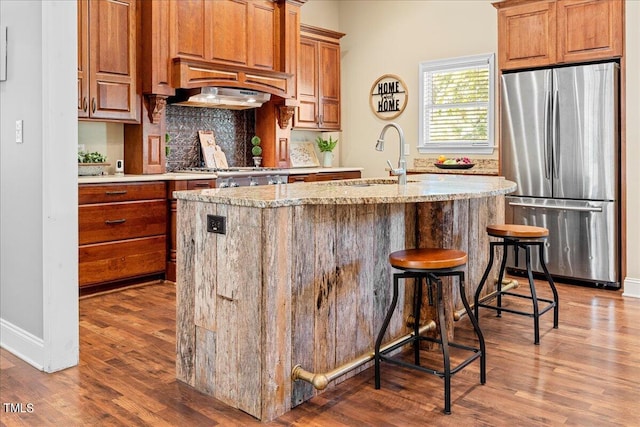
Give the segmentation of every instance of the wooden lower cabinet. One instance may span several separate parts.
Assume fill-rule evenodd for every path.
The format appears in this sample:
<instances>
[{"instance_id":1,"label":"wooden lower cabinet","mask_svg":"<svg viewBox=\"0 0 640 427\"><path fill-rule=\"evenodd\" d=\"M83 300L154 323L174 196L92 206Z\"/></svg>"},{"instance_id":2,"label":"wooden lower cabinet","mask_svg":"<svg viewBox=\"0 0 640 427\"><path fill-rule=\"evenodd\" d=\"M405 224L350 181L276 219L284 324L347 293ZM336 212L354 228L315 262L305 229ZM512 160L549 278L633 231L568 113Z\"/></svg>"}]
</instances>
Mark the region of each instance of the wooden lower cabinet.
<instances>
[{"instance_id":1,"label":"wooden lower cabinet","mask_svg":"<svg viewBox=\"0 0 640 427\"><path fill-rule=\"evenodd\" d=\"M215 188L216 179L199 179L195 180L191 180L171 181L168 183L167 198L169 205L169 212L167 232L168 238L168 254L166 262L166 280L176 281L176 268L177 246L176 226L177 206L177 201L173 196L174 191L194 190L199 189Z\"/></svg>"},{"instance_id":2,"label":"wooden lower cabinet","mask_svg":"<svg viewBox=\"0 0 640 427\"><path fill-rule=\"evenodd\" d=\"M341 171L339 172L322 172L305 174L301 174L289 175L288 183L305 182L314 182L335 180L352 179L356 179L361 178L361 171Z\"/></svg>"},{"instance_id":3,"label":"wooden lower cabinet","mask_svg":"<svg viewBox=\"0 0 640 427\"><path fill-rule=\"evenodd\" d=\"M166 239L164 235L152 237L131 239L119 241L84 245L80 246L79 252L80 262L79 266L80 286L83 286L143 276L164 271L166 254Z\"/></svg>"},{"instance_id":4,"label":"wooden lower cabinet","mask_svg":"<svg viewBox=\"0 0 640 427\"><path fill-rule=\"evenodd\" d=\"M79 284L81 288L116 283L144 277L164 277L167 251L166 242L167 207L166 196L166 182L144 182L101 184L80 184L79 189Z\"/></svg>"}]
</instances>

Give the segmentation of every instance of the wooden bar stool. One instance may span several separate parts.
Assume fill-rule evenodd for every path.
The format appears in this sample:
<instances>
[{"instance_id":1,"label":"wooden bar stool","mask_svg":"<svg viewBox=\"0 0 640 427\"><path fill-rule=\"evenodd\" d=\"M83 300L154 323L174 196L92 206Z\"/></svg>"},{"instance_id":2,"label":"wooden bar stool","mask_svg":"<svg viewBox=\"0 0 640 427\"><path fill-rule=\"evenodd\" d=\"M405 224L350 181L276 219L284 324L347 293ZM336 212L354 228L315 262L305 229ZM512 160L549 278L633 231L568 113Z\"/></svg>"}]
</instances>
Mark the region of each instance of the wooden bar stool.
<instances>
[{"instance_id":1,"label":"wooden bar stool","mask_svg":"<svg viewBox=\"0 0 640 427\"><path fill-rule=\"evenodd\" d=\"M484 338L465 296L464 272L458 269L467 263L467 255L464 251L435 248L422 248L397 251L389 255L390 263L394 268L405 271L393 275L393 297L375 344L375 388L380 389L380 361L384 360L396 364L439 376L444 379L445 414L451 414L451 395L450 391L451 377L476 359L480 358L480 384L486 383L486 362ZM449 341L447 335L442 280L442 276L457 276L461 299L479 342L478 347L473 347ZM414 331L409 337L382 351L380 350L385 333L397 304L399 285L399 279L414 278L414 299L413 303ZM432 285L436 285L438 319L440 330L440 338L421 336L419 332L420 327L419 323L422 299L422 279L426 279L430 304L432 304ZM443 359L443 369L431 369L420 365L420 341L427 341L441 344ZM386 355L411 342L414 346L414 364ZM455 367L451 367L449 352L450 346L472 352L470 356Z\"/></svg>"},{"instance_id":2,"label":"wooden bar stool","mask_svg":"<svg viewBox=\"0 0 640 427\"><path fill-rule=\"evenodd\" d=\"M487 232L489 236L501 239L490 243L490 258L480 283L476 291L474 299L474 308L476 319L478 319L478 311L480 307L495 309L499 318L503 311L533 317L534 321L534 344L539 345L539 317L553 308L554 314L554 328L558 328L559 305L558 294L552 278L548 271L544 259L544 244L549 234L548 229L541 227L511 224L487 225ZM513 247L517 261L519 249L524 249L527 275L530 289L530 295L525 295L502 290L502 283L506 266L508 247ZM537 297L531 264L531 248L537 246L539 251L539 259L546 279L553 293L553 300L546 299ZM503 247L503 252L497 284L498 288L495 294L480 299L481 292L486 283L488 275L493 265L494 259L494 250L498 247ZM502 296L510 296L532 300L532 313L504 307L502 305ZM485 302L496 297L496 305L488 304ZM540 309L539 302L548 303Z\"/></svg>"}]
</instances>

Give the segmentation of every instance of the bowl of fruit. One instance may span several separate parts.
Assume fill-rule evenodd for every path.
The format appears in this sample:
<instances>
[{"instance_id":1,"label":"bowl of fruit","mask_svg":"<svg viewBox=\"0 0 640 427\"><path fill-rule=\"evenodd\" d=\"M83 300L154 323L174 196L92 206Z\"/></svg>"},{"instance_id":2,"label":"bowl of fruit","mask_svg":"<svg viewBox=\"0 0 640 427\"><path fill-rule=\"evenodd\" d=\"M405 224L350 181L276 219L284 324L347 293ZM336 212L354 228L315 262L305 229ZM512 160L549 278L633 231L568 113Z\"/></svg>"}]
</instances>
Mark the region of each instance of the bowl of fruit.
<instances>
[{"instance_id":1,"label":"bowl of fruit","mask_svg":"<svg viewBox=\"0 0 640 427\"><path fill-rule=\"evenodd\" d=\"M437 160L437 161L434 165L441 169L468 169L473 168L474 164L468 157L450 158L440 155Z\"/></svg>"}]
</instances>

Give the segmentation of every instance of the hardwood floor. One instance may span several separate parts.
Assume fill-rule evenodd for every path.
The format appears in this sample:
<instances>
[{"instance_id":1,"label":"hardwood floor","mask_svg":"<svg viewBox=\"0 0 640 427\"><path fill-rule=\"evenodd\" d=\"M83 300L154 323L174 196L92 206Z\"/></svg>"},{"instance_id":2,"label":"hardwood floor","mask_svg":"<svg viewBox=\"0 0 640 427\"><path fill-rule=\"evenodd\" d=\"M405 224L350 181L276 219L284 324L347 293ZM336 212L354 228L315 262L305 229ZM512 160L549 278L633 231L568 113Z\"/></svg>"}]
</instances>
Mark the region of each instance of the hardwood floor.
<instances>
[{"instance_id":1,"label":"hardwood floor","mask_svg":"<svg viewBox=\"0 0 640 427\"><path fill-rule=\"evenodd\" d=\"M338 384L267 425L328 426L411 426L416 425L455 426L629 426L640 425L640 299L623 298L619 292L557 284L560 295L560 329L552 330L552 312L541 318L541 345L533 345L532 319L506 313L499 319L490 310L480 310L480 321L487 343L487 383L480 386L477 361L456 375L452 379L452 415L443 415L442 379L388 364L382 364L382 389L374 390L372 368ZM215 425L236 426L262 425L258 421L176 381L174 377L175 337L175 286L166 282L83 299L80 303L80 365L51 375L43 374L4 350L0 351L0 425L5 426L209 426ZM471 334L468 319L463 318L456 325L457 340L463 340ZM424 360L438 360L436 352L423 352ZM549 296L541 283L539 294Z\"/></svg>"}]
</instances>

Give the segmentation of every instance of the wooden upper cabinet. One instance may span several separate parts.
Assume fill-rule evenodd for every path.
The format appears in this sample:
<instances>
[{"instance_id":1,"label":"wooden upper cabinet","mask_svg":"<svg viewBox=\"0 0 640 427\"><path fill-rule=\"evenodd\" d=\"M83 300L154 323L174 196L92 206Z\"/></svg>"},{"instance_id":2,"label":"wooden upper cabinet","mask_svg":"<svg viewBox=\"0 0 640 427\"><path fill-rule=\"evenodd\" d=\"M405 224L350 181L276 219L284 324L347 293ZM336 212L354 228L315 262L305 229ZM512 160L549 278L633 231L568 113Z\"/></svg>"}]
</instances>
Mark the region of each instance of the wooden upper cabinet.
<instances>
[{"instance_id":1,"label":"wooden upper cabinet","mask_svg":"<svg viewBox=\"0 0 640 427\"><path fill-rule=\"evenodd\" d=\"M320 121L319 120L320 128L339 130L341 125L340 116L340 48L339 44L319 42L320 71L318 74Z\"/></svg>"},{"instance_id":2,"label":"wooden upper cabinet","mask_svg":"<svg viewBox=\"0 0 640 427\"><path fill-rule=\"evenodd\" d=\"M89 30L88 26L89 22L88 5L88 1L78 1L77 10L77 36L78 46L77 71L78 93L78 117L89 118L89 54L90 49L89 44Z\"/></svg>"},{"instance_id":3,"label":"wooden upper cabinet","mask_svg":"<svg viewBox=\"0 0 640 427\"><path fill-rule=\"evenodd\" d=\"M498 11L499 65L501 70L528 68L557 64L579 62L620 57L623 53L623 0L506 0L494 4Z\"/></svg>"},{"instance_id":4,"label":"wooden upper cabinet","mask_svg":"<svg viewBox=\"0 0 640 427\"><path fill-rule=\"evenodd\" d=\"M501 69L515 69L548 65L556 62L556 37L555 2L549 1L532 2L504 9L498 11L499 63Z\"/></svg>"},{"instance_id":5,"label":"wooden upper cabinet","mask_svg":"<svg viewBox=\"0 0 640 427\"><path fill-rule=\"evenodd\" d=\"M169 22L173 23L174 30L170 39L173 44L172 49L172 56L178 56L199 59L205 59L205 41L211 28L211 23L206 20L207 15L206 11L210 9L211 4L202 0L184 0L180 1L172 1L170 11Z\"/></svg>"},{"instance_id":6,"label":"wooden upper cabinet","mask_svg":"<svg viewBox=\"0 0 640 427\"><path fill-rule=\"evenodd\" d=\"M248 36L248 58L247 65L253 68L269 70L280 70L277 64L279 57L278 53L280 40L276 38L278 24L275 3L271 1L258 1L250 3L247 32Z\"/></svg>"},{"instance_id":7,"label":"wooden upper cabinet","mask_svg":"<svg viewBox=\"0 0 640 427\"><path fill-rule=\"evenodd\" d=\"M299 64L297 75L297 98L299 103L294 116L294 128L329 130L339 130L341 126L340 115L340 49L339 40L344 34L318 28L301 25Z\"/></svg>"},{"instance_id":8,"label":"wooden upper cabinet","mask_svg":"<svg viewBox=\"0 0 640 427\"><path fill-rule=\"evenodd\" d=\"M295 115L294 126L300 128L318 128L318 108L319 96L318 92L319 70L318 62L319 58L318 51L318 41L301 36L300 43L300 64L297 75L297 98L300 104L296 111Z\"/></svg>"},{"instance_id":9,"label":"wooden upper cabinet","mask_svg":"<svg viewBox=\"0 0 640 427\"><path fill-rule=\"evenodd\" d=\"M623 56L623 5L621 0L558 0L556 14L557 18L558 62L577 62L598 59L603 59Z\"/></svg>"},{"instance_id":10,"label":"wooden upper cabinet","mask_svg":"<svg viewBox=\"0 0 640 427\"><path fill-rule=\"evenodd\" d=\"M188 59L196 59L232 65L238 65L269 70L274 70L277 50L276 39L276 11L274 2L267 0L220 0L216 1L202 0L173 0L171 4L170 19L173 23L173 40L172 57L180 57Z\"/></svg>"},{"instance_id":11,"label":"wooden upper cabinet","mask_svg":"<svg viewBox=\"0 0 640 427\"><path fill-rule=\"evenodd\" d=\"M137 102L136 67L136 0L78 0L78 41L79 53L78 80L79 84L78 113L81 118L135 122L139 121Z\"/></svg>"}]
</instances>

